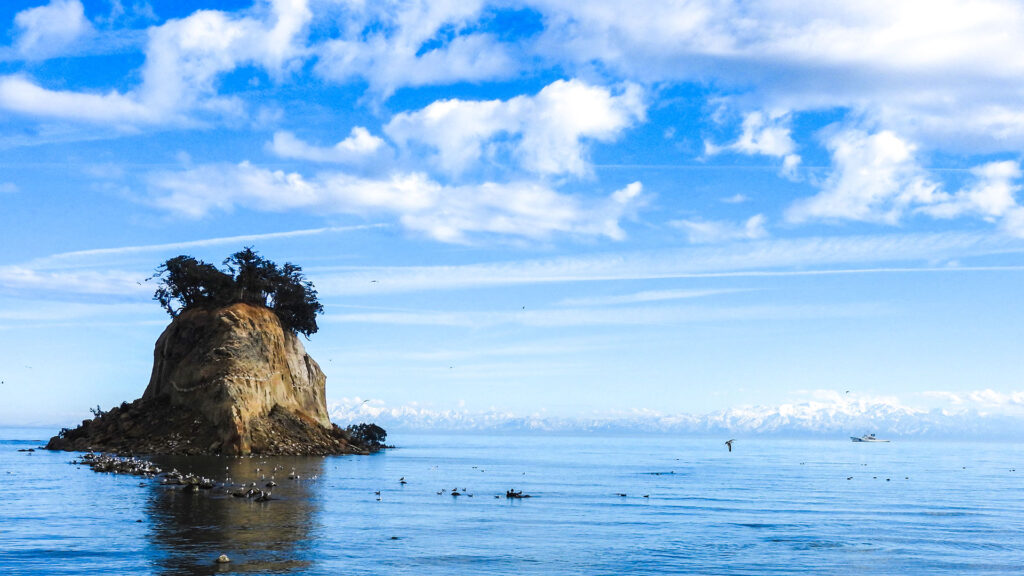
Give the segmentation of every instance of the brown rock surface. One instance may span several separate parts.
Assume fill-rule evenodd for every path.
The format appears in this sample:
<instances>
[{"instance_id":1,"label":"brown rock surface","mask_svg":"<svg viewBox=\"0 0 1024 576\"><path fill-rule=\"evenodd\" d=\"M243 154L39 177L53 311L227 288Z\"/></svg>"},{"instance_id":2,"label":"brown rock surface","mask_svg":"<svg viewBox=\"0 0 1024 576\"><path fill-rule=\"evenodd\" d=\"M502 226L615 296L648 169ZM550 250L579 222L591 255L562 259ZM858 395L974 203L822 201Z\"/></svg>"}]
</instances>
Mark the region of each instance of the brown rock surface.
<instances>
[{"instance_id":1,"label":"brown rock surface","mask_svg":"<svg viewBox=\"0 0 1024 576\"><path fill-rule=\"evenodd\" d=\"M275 313L264 307L241 303L221 308L188 310L173 320L156 342L151 380L141 399L122 405L52 439L47 448L77 450L85 449L157 453L292 454L318 454L367 452L381 446L369 446L332 424L326 411L324 374L294 333L283 329Z\"/></svg>"}]
</instances>

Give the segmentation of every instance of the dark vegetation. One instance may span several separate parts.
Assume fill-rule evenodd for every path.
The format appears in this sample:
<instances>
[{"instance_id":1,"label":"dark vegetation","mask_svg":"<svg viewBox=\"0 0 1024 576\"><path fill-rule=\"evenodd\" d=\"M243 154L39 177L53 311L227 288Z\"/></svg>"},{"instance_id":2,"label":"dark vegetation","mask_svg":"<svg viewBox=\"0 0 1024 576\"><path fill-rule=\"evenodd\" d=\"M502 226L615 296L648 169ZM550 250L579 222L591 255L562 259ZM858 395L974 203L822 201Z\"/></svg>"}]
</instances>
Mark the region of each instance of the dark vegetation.
<instances>
[{"instance_id":1,"label":"dark vegetation","mask_svg":"<svg viewBox=\"0 0 1024 576\"><path fill-rule=\"evenodd\" d=\"M378 449L388 447L384 444L387 434L385 430L376 424L372 424L360 423L362 424L348 426L345 430L346 436L357 445L365 446L371 449Z\"/></svg>"},{"instance_id":2,"label":"dark vegetation","mask_svg":"<svg viewBox=\"0 0 1024 576\"><path fill-rule=\"evenodd\" d=\"M46 444L49 450L97 451L124 454L170 454L189 455L222 453L223 449L216 426L200 414L178 407L172 408L161 402L148 402L138 399L130 403L125 402L84 421L74 429L64 428ZM386 431L373 424L361 424L342 428L335 424L330 427L310 426L308 422L277 406L266 415L249 422L253 443L258 446L254 453L269 455L315 455L369 453L385 448Z\"/></svg>"},{"instance_id":3,"label":"dark vegetation","mask_svg":"<svg viewBox=\"0 0 1024 576\"><path fill-rule=\"evenodd\" d=\"M153 298L173 317L192 308L213 308L239 303L247 303L267 307L274 311L286 329L308 337L318 331L316 316L324 311L317 299L317 293L312 283L303 276L301 267L286 262L282 267L262 257L249 246L223 260L224 269L186 255L175 256L158 267L153 277L160 282Z\"/></svg>"}]
</instances>

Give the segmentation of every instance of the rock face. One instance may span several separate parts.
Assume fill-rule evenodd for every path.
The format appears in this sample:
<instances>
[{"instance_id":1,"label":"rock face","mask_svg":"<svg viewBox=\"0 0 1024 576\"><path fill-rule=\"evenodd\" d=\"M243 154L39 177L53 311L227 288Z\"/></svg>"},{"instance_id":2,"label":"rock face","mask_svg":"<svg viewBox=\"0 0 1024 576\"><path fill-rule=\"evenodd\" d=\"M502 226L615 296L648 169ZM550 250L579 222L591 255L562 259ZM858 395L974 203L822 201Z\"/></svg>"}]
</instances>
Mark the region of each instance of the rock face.
<instances>
[{"instance_id":1,"label":"rock face","mask_svg":"<svg viewBox=\"0 0 1024 576\"><path fill-rule=\"evenodd\" d=\"M369 446L332 424L326 411L324 374L294 334L284 329L274 312L264 307L241 303L221 308L189 310L176 317L156 342L152 375L142 398L83 422L82 426L51 439L49 448L133 451L162 453L287 454L318 454L364 452L381 446Z\"/></svg>"},{"instance_id":2,"label":"rock face","mask_svg":"<svg viewBox=\"0 0 1024 576\"><path fill-rule=\"evenodd\" d=\"M236 453L248 453L252 448L252 431L249 424L267 417L274 408L278 407L313 425L330 427L325 400L325 377L317 363L306 353L302 344L294 334L283 330L275 314L266 308L242 303L215 310L195 310L184 313L169 326L156 342L152 375L142 400L161 400L175 407L197 409L221 434L219 448Z\"/></svg>"}]
</instances>

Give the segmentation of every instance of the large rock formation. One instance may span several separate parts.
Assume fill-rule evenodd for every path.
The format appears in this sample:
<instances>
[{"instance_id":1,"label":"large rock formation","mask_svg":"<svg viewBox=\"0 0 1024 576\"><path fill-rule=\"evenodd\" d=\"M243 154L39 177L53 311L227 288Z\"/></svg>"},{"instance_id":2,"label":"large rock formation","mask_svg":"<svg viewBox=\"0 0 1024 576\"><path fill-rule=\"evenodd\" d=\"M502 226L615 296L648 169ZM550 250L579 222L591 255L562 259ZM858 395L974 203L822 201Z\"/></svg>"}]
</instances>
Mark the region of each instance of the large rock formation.
<instances>
[{"instance_id":1,"label":"large rock formation","mask_svg":"<svg viewBox=\"0 0 1024 576\"><path fill-rule=\"evenodd\" d=\"M330 423L325 402L325 376L294 333L284 329L274 312L264 307L241 303L221 308L188 310L173 320L156 342L152 375L142 399L99 414L75 430L66 430L50 441L48 448L130 451L158 453L293 454L319 454L363 452L381 447L376 441L341 429Z\"/></svg>"}]
</instances>

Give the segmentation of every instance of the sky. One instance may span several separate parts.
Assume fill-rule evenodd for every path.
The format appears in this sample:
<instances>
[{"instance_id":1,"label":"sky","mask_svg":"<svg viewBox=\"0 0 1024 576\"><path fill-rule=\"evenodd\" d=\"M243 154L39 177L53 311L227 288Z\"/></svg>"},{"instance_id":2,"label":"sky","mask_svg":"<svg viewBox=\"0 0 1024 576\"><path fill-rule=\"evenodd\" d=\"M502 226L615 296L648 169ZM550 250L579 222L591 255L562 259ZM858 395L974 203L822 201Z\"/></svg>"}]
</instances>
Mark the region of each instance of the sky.
<instances>
[{"instance_id":1,"label":"sky","mask_svg":"<svg viewBox=\"0 0 1024 576\"><path fill-rule=\"evenodd\" d=\"M573 420L616 415L704 414L752 406L770 410L811 402L824 413L850 405L1024 418L1024 305L1024 205L1020 204L1024 138L1024 6L1013 0L806 2L555 0L448 1L260 0L211 2L166 0L11 0L0 9L0 425L67 424L141 394L149 380L154 342L169 321L146 280L162 261L183 253L215 264L247 245L274 261L300 264L325 305L319 332L304 344L328 376L328 400L335 407L425 415L491 414Z\"/></svg>"}]
</instances>

